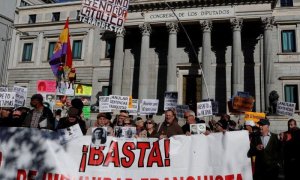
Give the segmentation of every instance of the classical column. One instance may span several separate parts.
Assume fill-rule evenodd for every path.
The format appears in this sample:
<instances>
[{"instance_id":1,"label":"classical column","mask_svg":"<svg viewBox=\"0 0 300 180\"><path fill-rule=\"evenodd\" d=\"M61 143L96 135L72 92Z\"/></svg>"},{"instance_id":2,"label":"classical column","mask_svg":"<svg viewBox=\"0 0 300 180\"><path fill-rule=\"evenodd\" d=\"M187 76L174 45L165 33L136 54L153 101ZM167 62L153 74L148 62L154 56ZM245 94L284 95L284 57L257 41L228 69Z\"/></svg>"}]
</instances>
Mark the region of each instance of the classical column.
<instances>
[{"instance_id":1,"label":"classical column","mask_svg":"<svg viewBox=\"0 0 300 180\"><path fill-rule=\"evenodd\" d=\"M168 55L167 60L168 65L167 66L167 91L177 91L176 74L176 68L177 60L176 56L177 40L177 33L179 29L178 27L178 23L172 22L173 23L168 23L167 26L169 33Z\"/></svg>"},{"instance_id":2,"label":"classical column","mask_svg":"<svg viewBox=\"0 0 300 180\"><path fill-rule=\"evenodd\" d=\"M116 36L115 51L114 56L113 71L112 90L112 94L115 95L121 95L122 79L123 66L124 56L123 47L124 49L124 42L125 30L121 32L123 33L117 33Z\"/></svg>"},{"instance_id":3,"label":"classical column","mask_svg":"<svg viewBox=\"0 0 300 180\"><path fill-rule=\"evenodd\" d=\"M233 80L233 86L232 95L236 94L238 90L239 91L243 91L243 83L242 76L243 78L242 71L242 66L243 62L241 56L241 37L242 19L234 18L230 20L233 33L233 40L232 59L232 68L233 74L232 72Z\"/></svg>"},{"instance_id":4,"label":"classical column","mask_svg":"<svg viewBox=\"0 0 300 180\"><path fill-rule=\"evenodd\" d=\"M142 34L141 50L140 59L139 81L139 86L138 93L139 99L143 99L148 98L148 93L149 75L149 70L148 63L149 59L148 56L149 52L150 40L151 27L149 23L144 23L139 26L140 29Z\"/></svg>"},{"instance_id":5,"label":"classical column","mask_svg":"<svg viewBox=\"0 0 300 180\"><path fill-rule=\"evenodd\" d=\"M274 23L274 17L266 17L261 19L264 26L264 44L263 51L264 49L263 56L264 64L263 62L264 68L264 78L265 106L265 110L268 110L269 104L269 99L268 101L269 93L272 91L273 75L274 68L272 58L272 31Z\"/></svg>"},{"instance_id":6,"label":"classical column","mask_svg":"<svg viewBox=\"0 0 300 180\"><path fill-rule=\"evenodd\" d=\"M200 21L200 22L202 30L202 71L203 75L202 84L202 99L207 99L212 98L209 93L212 89L211 88L211 78L210 74L211 64L211 36L212 22L209 20ZM205 83L206 81L206 85Z\"/></svg>"}]
</instances>

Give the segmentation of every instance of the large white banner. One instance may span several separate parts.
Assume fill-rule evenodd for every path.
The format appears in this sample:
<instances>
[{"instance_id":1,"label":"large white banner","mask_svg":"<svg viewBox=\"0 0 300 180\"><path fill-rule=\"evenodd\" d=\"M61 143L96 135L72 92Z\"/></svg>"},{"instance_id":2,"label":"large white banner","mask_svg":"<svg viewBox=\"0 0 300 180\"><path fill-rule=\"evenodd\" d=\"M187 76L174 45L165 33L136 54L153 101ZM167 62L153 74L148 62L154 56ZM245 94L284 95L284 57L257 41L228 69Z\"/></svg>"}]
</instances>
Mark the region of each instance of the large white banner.
<instances>
[{"instance_id":1,"label":"large white banner","mask_svg":"<svg viewBox=\"0 0 300 180\"><path fill-rule=\"evenodd\" d=\"M157 141L156 139L129 139L123 140L111 137L108 137L106 143L102 146L96 147L90 146L91 142L91 136L83 136L62 145L58 134L54 132L41 131L37 129L17 128L0 128L0 179L15 179L20 180L31 179L43 179L47 180L54 179L90 180L94 179L101 180L181 180L203 180L208 179L219 180L223 179L242 180L251 180L252 176L250 159L246 157L249 149L248 131L238 131L222 133L216 133L206 136L202 134L189 136L182 135Z\"/></svg>"}]
</instances>

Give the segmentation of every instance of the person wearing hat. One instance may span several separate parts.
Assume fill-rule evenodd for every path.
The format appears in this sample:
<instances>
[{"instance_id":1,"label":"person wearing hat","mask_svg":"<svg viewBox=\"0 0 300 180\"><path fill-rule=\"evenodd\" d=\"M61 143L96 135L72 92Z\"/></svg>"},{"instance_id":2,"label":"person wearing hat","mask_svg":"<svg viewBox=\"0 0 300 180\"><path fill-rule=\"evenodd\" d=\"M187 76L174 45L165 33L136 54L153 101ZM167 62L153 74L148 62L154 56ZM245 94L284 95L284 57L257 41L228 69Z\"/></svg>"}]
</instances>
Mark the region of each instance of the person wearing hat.
<instances>
[{"instance_id":1,"label":"person wearing hat","mask_svg":"<svg viewBox=\"0 0 300 180\"><path fill-rule=\"evenodd\" d=\"M278 179L279 169L279 159L280 147L280 143L276 134L270 132L269 128L270 124L269 120L267 119L262 119L258 122L260 129L260 135L253 138L256 138L251 141L250 149L248 155L249 156L256 156L255 161L254 180L274 180Z\"/></svg>"},{"instance_id":2,"label":"person wearing hat","mask_svg":"<svg viewBox=\"0 0 300 180\"><path fill-rule=\"evenodd\" d=\"M97 115L97 119L93 127L90 127L87 132L87 135L91 135L92 133L92 129L96 127L106 127L107 129L107 134L108 136L112 136L113 134L113 130L111 126L110 127L110 122L112 117L111 113L107 112L105 113L100 113Z\"/></svg>"},{"instance_id":3,"label":"person wearing hat","mask_svg":"<svg viewBox=\"0 0 300 180\"><path fill-rule=\"evenodd\" d=\"M215 126L216 128L216 132L223 132L227 131L228 127L228 121L227 121L223 119L222 119L218 121Z\"/></svg>"},{"instance_id":4,"label":"person wearing hat","mask_svg":"<svg viewBox=\"0 0 300 180\"><path fill-rule=\"evenodd\" d=\"M31 98L30 104L33 108L33 109L29 111L24 121L24 126L26 127L43 129L47 129L54 130L55 119L51 110L43 105L43 96L40 94L34 94Z\"/></svg>"},{"instance_id":5,"label":"person wearing hat","mask_svg":"<svg viewBox=\"0 0 300 180\"><path fill-rule=\"evenodd\" d=\"M60 119L56 128L57 129L64 129L72 126L76 124L80 124L79 125L83 134L85 135L87 131L85 121L83 121L79 115L79 110L77 109L78 108L70 107L67 113L67 117L64 117Z\"/></svg>"}]
</instances>

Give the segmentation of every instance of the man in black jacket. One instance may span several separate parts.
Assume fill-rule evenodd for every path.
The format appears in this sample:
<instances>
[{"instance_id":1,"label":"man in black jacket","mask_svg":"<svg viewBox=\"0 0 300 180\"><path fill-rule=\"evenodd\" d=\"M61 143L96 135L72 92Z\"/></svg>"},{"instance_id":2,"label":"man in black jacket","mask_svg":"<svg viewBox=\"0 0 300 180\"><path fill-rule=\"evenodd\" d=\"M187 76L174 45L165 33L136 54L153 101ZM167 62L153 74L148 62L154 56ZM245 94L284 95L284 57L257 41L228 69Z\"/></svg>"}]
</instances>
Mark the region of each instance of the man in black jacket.
<instances>
[{"instance_id":1,"label":"man in black jacket","mask_svg":"<svg viewBox=\"0 0 300 180\"><path fill-rule=\"evenodd\" d=\"M252 141L249 153L249 156L256 156L255 160L254 179L255 180L276 180L278 179L279 169L279 159L280 147L280 143L276 134L271 133L269 129L270 123L268 119L261 119L258 123L260 127L260 135L255 137Z\"/></svg>"},{"instance_id":2,"label":"man in black jacket","mask_svg":"<svg viewBox=\"0 0 300 180\"><path fill-rule=\"evenodd\" d=\"M24 126L27 127L43 129L47 129L54 130L54 126L55 120L52 111L48 108L43 105L43 96L40 94L34 94L31 98L31 103L30 101L31 106L35 109L30 110L26 117L24 122Z\"/></svg>"}]
</instances>

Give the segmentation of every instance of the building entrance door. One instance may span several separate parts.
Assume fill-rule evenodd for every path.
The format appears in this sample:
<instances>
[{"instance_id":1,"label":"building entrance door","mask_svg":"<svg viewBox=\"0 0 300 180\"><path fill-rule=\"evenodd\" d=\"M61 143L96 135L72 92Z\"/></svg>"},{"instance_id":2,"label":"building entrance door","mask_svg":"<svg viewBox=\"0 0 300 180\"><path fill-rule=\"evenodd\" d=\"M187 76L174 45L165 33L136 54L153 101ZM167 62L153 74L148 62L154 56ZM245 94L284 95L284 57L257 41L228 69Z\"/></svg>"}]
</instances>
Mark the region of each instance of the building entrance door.
<instances>
[{"instance_id":1,"label":"building entrance door","mask_svg":"<svg viewBox=\"0 0 300 180\"><path fill-rule=\"evenodd\" d=\"M183 75L183 80L182 98L183 104L189 105L190 109L194 111L196 114L196 103L201 101L202 92L201 94L202 88L202 80L200 75Z\"/></svg>"}]
</instances>

